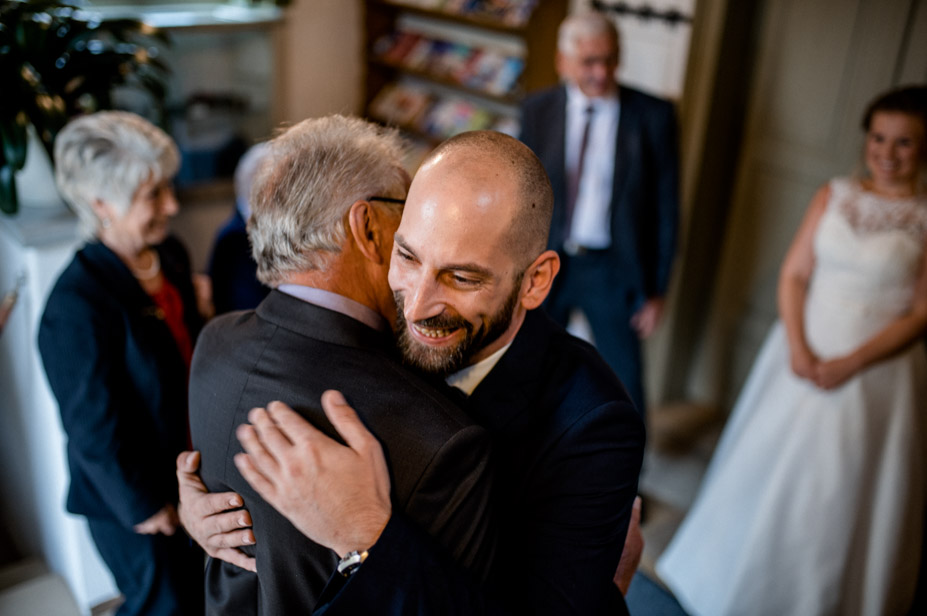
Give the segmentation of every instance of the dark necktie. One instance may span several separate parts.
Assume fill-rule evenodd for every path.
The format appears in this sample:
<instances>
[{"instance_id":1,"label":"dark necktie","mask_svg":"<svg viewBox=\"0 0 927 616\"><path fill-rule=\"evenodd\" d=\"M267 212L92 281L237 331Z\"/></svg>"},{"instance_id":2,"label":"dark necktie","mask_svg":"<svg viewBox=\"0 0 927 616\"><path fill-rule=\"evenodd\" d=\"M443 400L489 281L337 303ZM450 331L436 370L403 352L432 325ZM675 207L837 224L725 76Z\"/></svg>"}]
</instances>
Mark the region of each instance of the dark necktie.
<instances>
[{"instance_id":1,"label":"dark necktie","mask_svg":"<svg viewBox=\"0 0 927 616\"><path fill-rule=\"evenodd\" d=\"M564 229L564 241L569 239L573 216L575 208L575 204L582 175L588 142L594 107L590 104L584 111L585 120L576 167L568 175L568 191L566 205L566 217Z\"/></svg>"}]
</instances>

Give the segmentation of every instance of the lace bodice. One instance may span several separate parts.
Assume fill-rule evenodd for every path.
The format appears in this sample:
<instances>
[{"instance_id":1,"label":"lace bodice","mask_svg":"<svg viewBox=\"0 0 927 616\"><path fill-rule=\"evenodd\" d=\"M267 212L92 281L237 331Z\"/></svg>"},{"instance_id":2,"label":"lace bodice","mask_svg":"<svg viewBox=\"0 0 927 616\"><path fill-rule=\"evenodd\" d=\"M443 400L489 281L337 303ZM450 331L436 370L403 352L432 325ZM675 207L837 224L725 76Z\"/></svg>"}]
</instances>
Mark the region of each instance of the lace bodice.
<instances>
[{"instance_id":1,"label":"lace bodice","mask_svg":"<svg viewBox=\"0 0 927 616\"><path fill-rule=\"evenodd\" d=\"M857 181L846 178L839 178L831 181L831 204L840 210L841 214L857 233L875 233L894 230L904 230L922 238L927 238L927 198L923 195L907 198L888 198L864 191Z\"/></svg>"},{"instance_id":2,"label":"lace bodice","mask_svg":"<svg viewBox=\"0 0 927 616\"><path fill-rule=\"evenodd\" d=\"M814 241L815 265L806 307L806 333L828 349L851 347L910 309L916 280L920 272L927 233L927 198L889 199L864 191L856 180L841 178L832 181L830 199L818 226ZM833 340L824 342L819 336L834 332Z\"/></svg>"}]
</instances>

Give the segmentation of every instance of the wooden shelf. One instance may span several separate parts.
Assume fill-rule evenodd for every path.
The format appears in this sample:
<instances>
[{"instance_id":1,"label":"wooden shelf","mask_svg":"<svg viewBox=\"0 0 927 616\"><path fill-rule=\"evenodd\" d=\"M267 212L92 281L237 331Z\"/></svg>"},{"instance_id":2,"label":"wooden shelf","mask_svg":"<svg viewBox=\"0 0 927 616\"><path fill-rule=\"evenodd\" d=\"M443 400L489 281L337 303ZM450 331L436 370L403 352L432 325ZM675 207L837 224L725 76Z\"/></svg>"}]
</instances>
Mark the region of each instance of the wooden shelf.
<instances>
[{"instance_id":1,"label":"wooden shelf","mask_svg":"<svg viewBox=\"0 0 927 616\"><path fill-rule=\"evenodd\" d=\"M556 84L555 60L557 27L566 15L569 0L539 0L525 24L511 25L485 16L450 13L426 7L410 5L394 0L367 0L365 21L367 58L365 108L369 117L393 126L397 123L386 121L371 109L371 104L383 88L396 83L419 82L439 99L462 98L496 117L513 117L517 116L517 105L525 93ZM418 33L418 29L410 26L415 21L426 31L424 24L434 24L427 28L460 37L423 35L423 40L444 40L487 53L495 48L496 41L504 41L512 51L505 52L505 56L522 58L525 66L515 84L507 93L496 93L472 87L440 72L406 66L400 61L387 60L373 52L375 42L401 31ZM444 136L422 134L422 130L412 126L400 126L406 131L434 144L443 140ZM484 48L482 40L490 41ZM477 44L467 39L478 39Z\"/></svg>"},{"instance_id":2,"label":"wooden shelf","mask_svg":"<svg viewBox=\"0 0 927 616\"><path fill-rule=\"evenodd\" d=\"M440 76L421 70L411 68L385 61L375 57L368 58L368 63L379 66L383 69L392 71L397 75L409 75L425 81L434 83L446 88L456 91L465 96L485 99L501 105L513 106L517 105L521 98L521 93L517 91L507 95L497 95L483 90L471 88L452 79Z\"/></svg>"},{"instance_id":3,"label":"wooden shelf","mask_svg":"<svg viewBox=\"0 0 927 616\"><path fill-rule=\"evenodd\" d=\"M528 24L518 25L510 25L493 18L484 16L455 13L386 0L370 0L367 4L378 5L384 9L405 12L403 13L418 15L457 24L463 24L486 30L517 34L525 34ZM542 3L546 0L538 0Z\"/></svg>"}]
</instances>

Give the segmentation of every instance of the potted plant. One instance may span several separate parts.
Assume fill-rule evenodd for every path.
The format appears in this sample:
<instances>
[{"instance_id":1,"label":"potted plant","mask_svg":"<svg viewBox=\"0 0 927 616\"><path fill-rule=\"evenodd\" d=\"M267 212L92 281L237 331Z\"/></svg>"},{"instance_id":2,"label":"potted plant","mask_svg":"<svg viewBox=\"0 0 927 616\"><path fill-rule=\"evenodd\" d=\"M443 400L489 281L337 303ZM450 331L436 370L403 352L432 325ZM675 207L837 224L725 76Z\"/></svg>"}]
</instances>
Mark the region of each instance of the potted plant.
<instances>
[{"instance_id":1,"label":"potted plant","mask_svg":"<svg viewBox=\"0 0 927 616\"><path fill-rule=\"evenodd\" d=\"M111 108L114 88L121 86L139 88L151 95L158 106L164 101L167 67L157 59L157 44L168 42L165 34L139 21L126 19L102 20L91 11L52 0L0 0L0 83L4 84L0 100L0 210L11 214L17 211L19 203L15 175L25 164L31 126L50 157L56 133L75 115Z\"/></svg>"}]
</instances>

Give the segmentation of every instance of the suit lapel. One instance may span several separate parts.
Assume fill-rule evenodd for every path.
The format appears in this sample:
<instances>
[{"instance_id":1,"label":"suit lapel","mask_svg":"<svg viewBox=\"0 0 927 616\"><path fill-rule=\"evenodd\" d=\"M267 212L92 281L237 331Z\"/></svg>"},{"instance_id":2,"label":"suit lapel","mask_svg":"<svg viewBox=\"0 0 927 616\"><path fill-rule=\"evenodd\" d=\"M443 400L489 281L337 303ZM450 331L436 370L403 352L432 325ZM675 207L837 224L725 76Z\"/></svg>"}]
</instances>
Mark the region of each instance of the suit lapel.
<instances>
[{"instance_id":1,"label":"suit lapel","mask_svg":"<svg viewBox=\"0 0 927 616\"><path fill-rule=\"evenodd\" d=\"M114 252L101 243L94 242L85 246L81 253L86 267L101 282L102 286L114 295L119 305L124 307L128 313L131 321L141 324L151 337L152 344L162 352L176 352L179 358L180 353L173 341L173 337L163 317L163 313L139 284L128 268ZM169 346L164 341L171 341Z\"/></svg>"},{"instance_id":2,"label":"suit lapel","mask_svg":"<svg viewBox=\"0 0 927 616\"><path fill-rule=\"evenodd\" d=\"M621 202L631 168L634 164L635 158L635 153L639 148L639 124L638 111L633 97L625 89L620 89L620 103L619 120L615 152L615 163L613 181L611 211L613 220L618 206Z\"/></svg>"},{"instance_id":3,"label":"suit lapel","mask_svg":"<svg viewBox=\"0 0 927 616\"><path fill-rule=\"evenodd\" d=\"M538 381L544 373L543 367L550 338L544 332L544 316L539 309L527 312L525 320L509 349L469 397L468 406L471 415L492 433L502 435L511 427L532 419L523 415L531 410L531 404L540 388Z\"/></svg>"},{"instance_id":4,"label":"suit lapel","mask_svg":"<svg viewBox=\"0 0 927 616\"><path fill-rule=\"evenodd\" d=\"M129 269L116 254L102 243L92 241L82 249L80 255L87 270L108 292L113 294L116 305L125 311L130 329L128 335L139 338L143 347L155 351L150 357L151 368L162 373L155 379L167 379L171 374L182 383L186 381L186 363L166 322L162 311L140 285ZM157 408L161 402L157 397L164 393L159 387L155 392L156 398L150 401L152 408ZM196 339L192 336L197 332L190 332L192 342Z\"/></svg>"},{"instance_id":5,"label":"suit lapel","mask_svg":"<svg viewBox=\"0 0 927 616\"><path fill-rule=\"evenodd\" d=\"M261 302L256 311L258 316L280 327L323 342L357 348L379 348L392 353L392 335L388 332L380 332L346 315L314 305L300 299L293 297L275 289Z\"/></svg>"},{"instance_id":6,"label":"suit lapel","mask_svg":"<svg viewBox=\"0 0 927 616\"><path fill-rule=\"evenodd\" d=\"M555 92L554 104L549 107L550 111L546 124L549 128L547 138L552 146L548 151L550 156L548 168L548 173L555 199L555 203L561 205L555 209L552 225L551 241L560 241L560 230L566 227L565 212L565 206L567 195L566 169L565 165L566 157L566 105L567 99L565 86L560 86Z\"/></svg>"}]
</instances>

